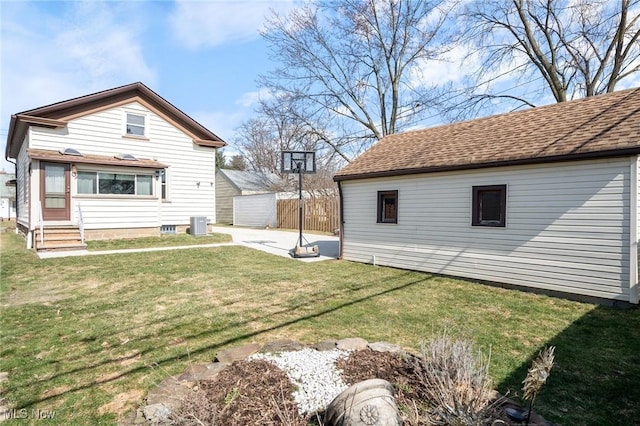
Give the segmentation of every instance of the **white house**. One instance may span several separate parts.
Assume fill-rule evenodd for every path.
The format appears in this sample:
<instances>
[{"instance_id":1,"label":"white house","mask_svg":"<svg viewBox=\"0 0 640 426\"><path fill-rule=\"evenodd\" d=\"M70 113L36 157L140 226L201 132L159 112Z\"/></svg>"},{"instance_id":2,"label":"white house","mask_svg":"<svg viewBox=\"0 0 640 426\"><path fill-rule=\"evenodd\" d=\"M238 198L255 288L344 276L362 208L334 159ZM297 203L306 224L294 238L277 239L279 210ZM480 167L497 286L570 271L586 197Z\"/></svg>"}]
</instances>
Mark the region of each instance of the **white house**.
<instances>
[{"instance_id":1,"label":"white house","mask_svg":"<svg viewBox=\"0 0 640 426\"><path fill-rule=\"evenodd\" d=\"M341 254L342 259L461 277L560 294L612 304L625 303L638 304L639 175L640 133L640 87L579 100L421 130L387 136L333 177L339 184L342 205Z\"/></svg>"},{"instance_id":2,"label":"white house","mask_svg":"<svg viewBox=\"0 0 640 426\"><path fill-rule=\"evenodd\" d=\"M215 149L225 145L224 141L143 84L138 82L15 114L11 118L5 157L17 160L17 227L27 236L27 246L44 249L83 245L69 241L81 238L92 239L158 235L163 231L182 232L189 226L192 216L215 223Z\"/></svg>"}]
</instances>

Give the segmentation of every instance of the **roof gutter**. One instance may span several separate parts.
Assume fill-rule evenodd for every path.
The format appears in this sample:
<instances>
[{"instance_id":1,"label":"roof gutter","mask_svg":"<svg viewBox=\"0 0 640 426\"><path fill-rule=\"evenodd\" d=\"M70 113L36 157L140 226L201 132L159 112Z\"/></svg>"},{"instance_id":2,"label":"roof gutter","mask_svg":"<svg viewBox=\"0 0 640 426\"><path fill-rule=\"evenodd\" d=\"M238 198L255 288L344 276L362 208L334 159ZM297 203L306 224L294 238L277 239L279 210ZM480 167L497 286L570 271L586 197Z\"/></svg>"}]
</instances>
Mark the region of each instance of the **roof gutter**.
<instances>
[{"instance_id":1,"label":"roof gutter","mask_svg":"<svg viewBox=\"0 0 640 426\"><path fill-rule=\"evenodd\" d=\"M343 257L344 230L344 202L342 188L342 181L337 181L338 190L339 198L339 221L340 219L339 226L339 250L338 259L342 259Z\"/></svg>"},{"instance_id":2,"label":"roof gutter","mask_svg":"<svg viewBox=\"0 0 640 426\"><path fill-rule=\"evenodd\" d=\"M566 154L554 156L517 159L471 164L448 165L428 167L424 167L378 171L340 175L334 175L333 180L338 183L342 181L386 177L453 171L481 169L488 168L550 163L605 158L620 157L640 154L640 146L635 147L615 150L598 151L582 153Z\"/></svg>"}]
</instances>

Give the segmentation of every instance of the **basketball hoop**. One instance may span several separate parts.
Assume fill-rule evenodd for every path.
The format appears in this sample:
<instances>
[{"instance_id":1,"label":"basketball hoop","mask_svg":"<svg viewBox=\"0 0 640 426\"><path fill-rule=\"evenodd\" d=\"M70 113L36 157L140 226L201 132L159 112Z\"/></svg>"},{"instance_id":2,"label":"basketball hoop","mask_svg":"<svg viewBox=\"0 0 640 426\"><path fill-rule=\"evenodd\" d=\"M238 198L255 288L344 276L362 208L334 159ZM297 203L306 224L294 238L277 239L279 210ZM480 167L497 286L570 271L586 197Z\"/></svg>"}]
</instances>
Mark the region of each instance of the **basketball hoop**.
<instances>
[{"instance_id":1,"label":"basketball hoop","mask_svg":"<svg viewBox=\"0 0 640 426\"><path fill-rule=\"evenodd\" d=\"M281 156L281 173L299 173L299 169L301 166L303 174L311 174L316 173L315 151L282 151Z\"/></svg>"},{"instance_id":2,"label":"basketball hoop","mask_svg":"<svg viewBox=\"0 0 640 426\"><path fill-rule=\"evenodd\" d=\"M302 175L316 173L315 151L282 151L281 156L281 173L297 173L299 177L299 201L298 205L299 215L299 238L296 246L292 251L292 256L297 258L304 257L319 257L319 250L317 245L313 246L303 246L303 213L302 190Z\"/></svg>"}]
</instances>

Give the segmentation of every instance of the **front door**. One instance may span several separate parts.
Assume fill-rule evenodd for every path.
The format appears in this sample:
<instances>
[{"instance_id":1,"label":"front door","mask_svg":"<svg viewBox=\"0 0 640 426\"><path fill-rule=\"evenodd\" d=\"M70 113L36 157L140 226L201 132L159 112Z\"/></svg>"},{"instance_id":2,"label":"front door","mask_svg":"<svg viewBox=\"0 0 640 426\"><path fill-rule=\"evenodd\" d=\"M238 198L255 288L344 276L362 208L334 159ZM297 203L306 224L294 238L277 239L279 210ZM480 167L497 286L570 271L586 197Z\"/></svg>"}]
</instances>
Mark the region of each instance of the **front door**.
<instances>
[{"instance_id":1,"label":"front door","mask_svg":"<svg viewBox=\"0 0 640 426\"><path fill-rule=\"evenodd\" d=\"M44 221L53 220L70 220L70 168L69 164L57 163L49 163L43 162L41 165L41 198L43 217Z\"/></svg>"}]
</instances>

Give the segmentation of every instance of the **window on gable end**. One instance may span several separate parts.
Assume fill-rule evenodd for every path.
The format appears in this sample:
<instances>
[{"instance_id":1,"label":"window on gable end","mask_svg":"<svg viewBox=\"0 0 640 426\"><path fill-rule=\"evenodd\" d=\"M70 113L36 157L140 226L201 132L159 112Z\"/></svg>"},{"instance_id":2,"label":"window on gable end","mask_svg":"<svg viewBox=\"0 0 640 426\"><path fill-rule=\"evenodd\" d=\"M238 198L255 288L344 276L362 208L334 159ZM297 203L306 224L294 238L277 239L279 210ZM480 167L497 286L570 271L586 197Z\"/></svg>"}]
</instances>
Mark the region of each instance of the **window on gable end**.
<instances>
[{"instance_id":1,"label":"window on gable end","mask_svg":"<svg viewBox=\"0 0 640 426\"><path fill-rule=\"evenodd\" d=\"M506 193L507 189L506 185L492 185L488 186L472 186L472 226L506 227Z\"/></svg>"},{"instance_id":2,"label":"window on gable end","mask_svg":"<svg viewBox=\"0 0 640 426\"><path fill-rule=\"evenodd\" d=\"M398 217L398 193L397 189L392 191L378 191L377 208L377 223L397 223Z\"/></svg>"},{"instance_id":3,"label":"window on gable end","mask_svg":"<svg viewBox=\"0 0 640 426\"><path fill-rule=\"evenodd\" d=\"M133 136L146 136L145 129L145 116L143 115L128 113L126 113L126 134Z\"/></svg>"}]
</instances>

